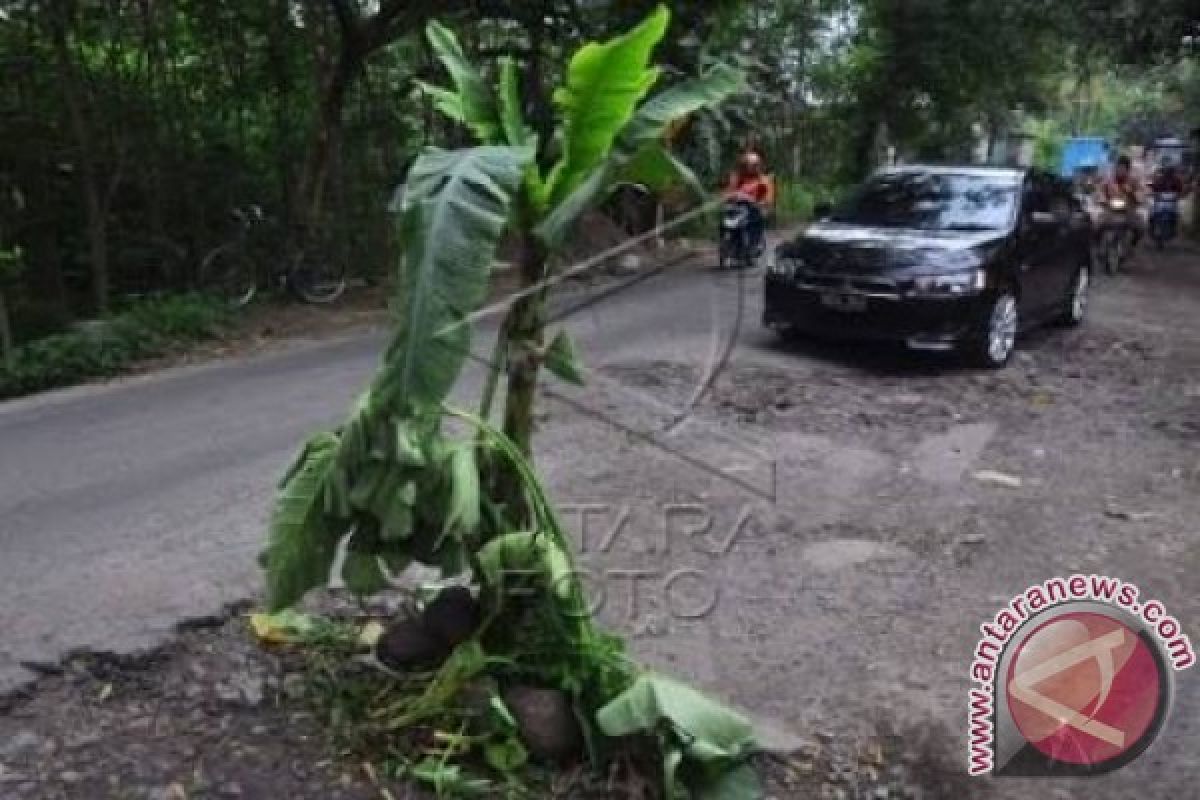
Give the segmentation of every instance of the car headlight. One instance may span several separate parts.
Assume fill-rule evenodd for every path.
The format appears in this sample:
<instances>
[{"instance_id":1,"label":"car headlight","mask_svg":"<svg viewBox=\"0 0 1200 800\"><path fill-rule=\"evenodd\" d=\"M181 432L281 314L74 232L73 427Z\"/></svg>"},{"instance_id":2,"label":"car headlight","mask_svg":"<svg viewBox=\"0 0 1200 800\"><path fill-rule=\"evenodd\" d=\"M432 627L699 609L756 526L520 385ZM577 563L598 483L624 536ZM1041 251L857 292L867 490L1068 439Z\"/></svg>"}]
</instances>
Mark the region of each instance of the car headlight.
<instances>
[{"instance_id":1,"label":"car headlight","mask_svg":"<svg viewBox=\"0 0 1200 800\"><path fill-rule=\"evenodd\" d=\"M916 294L957 296L971 294L979 292L986 288L987 280L985 269L973 269L971 270L916 276L912 283L912 292Z\"/></svg>"},{"instance_id":2,"label":"car headlight","mask_svg":"<svg viewBox=\"0 0 1200 800\"><path fill-rule=\"evenodd\" d=\"M773 276L789 280L793 278L798 270L802 268L804 264L803 260L795 256L781 254L780 252L776 251L769 260L767 267L768 273Z\"/></svg>"}]
</instances>

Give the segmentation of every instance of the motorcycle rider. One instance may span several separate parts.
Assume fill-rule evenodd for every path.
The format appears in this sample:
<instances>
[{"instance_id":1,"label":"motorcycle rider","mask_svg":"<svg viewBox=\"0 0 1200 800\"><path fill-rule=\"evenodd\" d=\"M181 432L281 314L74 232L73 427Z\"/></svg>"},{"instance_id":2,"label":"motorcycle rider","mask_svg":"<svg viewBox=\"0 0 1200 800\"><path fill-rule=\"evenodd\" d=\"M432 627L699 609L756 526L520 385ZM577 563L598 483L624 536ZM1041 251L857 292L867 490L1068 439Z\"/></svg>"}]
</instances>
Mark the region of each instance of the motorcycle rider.
<instances>
[{"instance_id":1,"label":"motorcycle rider","mask_svg":"<svg viewBox=\"0 0 1200 800\"><path fill-rule=\"evenodd\" d=\"M1118 198L1124 198L1129 208L1125 215L1125 221L1131 226L1134 246L1138 243L1147 226L1148 220L1148 210L1144 201L1144 186L1133 170L1131 159L1125 155L1118 157L1113 174L1100 185L1100 198L1106 209L1109 202Z\"/></svg>"},{"instance_id":2,"label":"motorcycle rider","mask_svg":"<svg viewBox=\"0 0 1200 800\"><path fill-rule=\"evenodd\" d=\"M765 245L765 223L766 215L774 202L774 184L764 170L762 157L753 149L747 149L739 158L737 166L730 176L725 192L726 200L745 202L749 205L749 219L748 223L750 240L754 243L753 251L759 254Z\"/></svg>"},{"instance_id":3,"label":"motorcycle rider","mask_svg":"<svg viewBox=\"0 0 1200 800\"><path fill-rule=\"evenodd\" d=\"M1151 192L1156 193L1168 193L1183 196L1188 195L1188 188L1177 166L1173 163L1165 165L1156 174L1151 184Z\"/></svg>"}]
</instances>

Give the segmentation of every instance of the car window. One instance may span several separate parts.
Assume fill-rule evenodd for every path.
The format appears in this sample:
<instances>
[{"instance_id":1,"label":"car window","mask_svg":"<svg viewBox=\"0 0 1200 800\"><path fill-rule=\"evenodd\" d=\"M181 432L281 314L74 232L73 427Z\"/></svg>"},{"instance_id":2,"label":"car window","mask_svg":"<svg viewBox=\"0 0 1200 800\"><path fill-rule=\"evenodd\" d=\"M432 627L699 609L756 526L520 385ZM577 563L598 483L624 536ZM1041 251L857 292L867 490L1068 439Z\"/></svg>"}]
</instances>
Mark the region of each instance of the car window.
<instances>
[{"instance_id":1,"label":"car window","mask_svg":"<svg viewBox=\"0 0 1200 800\"><path fill-rule=\"evenodd\" d=\"M832 221L865 226L953 231L973 231L1004 230L1011 226L1020 186L1017 179L1001 174L910 171L878 175L864 183L833 215Z\"/></svg>"}]
</instances>

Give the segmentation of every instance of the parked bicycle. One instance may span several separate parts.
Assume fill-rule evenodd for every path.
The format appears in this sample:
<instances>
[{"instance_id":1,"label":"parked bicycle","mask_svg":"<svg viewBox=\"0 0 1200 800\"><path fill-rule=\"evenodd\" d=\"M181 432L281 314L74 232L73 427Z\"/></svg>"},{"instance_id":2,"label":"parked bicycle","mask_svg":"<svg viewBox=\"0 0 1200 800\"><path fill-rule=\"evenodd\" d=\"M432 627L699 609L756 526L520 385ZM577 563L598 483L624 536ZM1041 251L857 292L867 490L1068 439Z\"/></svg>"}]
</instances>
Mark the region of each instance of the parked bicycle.
<instances>
[{"instance_id":1,"label":"parked bicycle","mask_svg":"<svg viewBox=\"0 0 1200 800\"><path fill-rule=\"evenodd\" d=\"M210 251L201 262L200 273L202 286L219 294L238 306L246 305L253 299L264 282L278 286L308 303L323 304L335 301L344 293L347 284L344 265L326 255L323 248L308 236L303 246L293 247L264 276L259 266L262 260L254 258L255 250L262 250L265 256L266 248L257 246L262 237L261 231L271 223L258 205L231 211L238 226L233 238Z\"/></svg>"}]
</instances>

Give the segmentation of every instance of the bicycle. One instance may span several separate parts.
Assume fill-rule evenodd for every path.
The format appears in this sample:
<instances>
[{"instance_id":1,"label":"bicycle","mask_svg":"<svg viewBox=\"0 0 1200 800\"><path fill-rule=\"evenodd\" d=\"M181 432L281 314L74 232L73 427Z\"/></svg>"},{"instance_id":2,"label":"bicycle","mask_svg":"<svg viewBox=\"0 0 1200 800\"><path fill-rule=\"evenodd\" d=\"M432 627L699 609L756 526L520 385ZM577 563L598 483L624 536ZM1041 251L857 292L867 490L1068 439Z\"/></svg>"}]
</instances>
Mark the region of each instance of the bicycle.
<instances>
[{"instance_id":1,"label":"bicycle","mask_svg":"<svg viewBox=\"0 0 1200 800\"><path fill-rule=\"evenodd\" d=\"M268 224L269 220L259 206L253 204L243 209L235 208L230 212L238 226L233 238L210 251L200 263L201 286L215 291L238 307L246 305L253 300L261 286L258 262L250 256L258 237L257 232ZM283 265L274 269L268 277L272 282L309 304L326 304L336 301L345 291L347 284L344 266L329 258L310 240L304 246L290 248Z\"/></svg>"}]
</instances>

